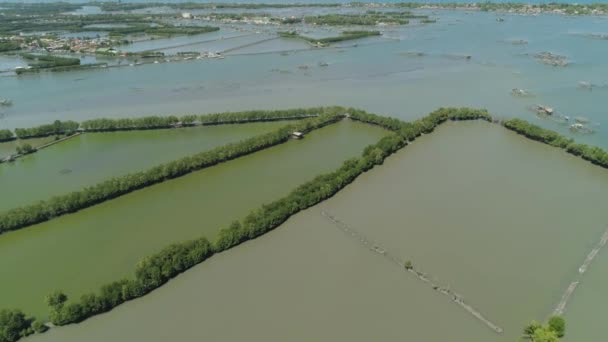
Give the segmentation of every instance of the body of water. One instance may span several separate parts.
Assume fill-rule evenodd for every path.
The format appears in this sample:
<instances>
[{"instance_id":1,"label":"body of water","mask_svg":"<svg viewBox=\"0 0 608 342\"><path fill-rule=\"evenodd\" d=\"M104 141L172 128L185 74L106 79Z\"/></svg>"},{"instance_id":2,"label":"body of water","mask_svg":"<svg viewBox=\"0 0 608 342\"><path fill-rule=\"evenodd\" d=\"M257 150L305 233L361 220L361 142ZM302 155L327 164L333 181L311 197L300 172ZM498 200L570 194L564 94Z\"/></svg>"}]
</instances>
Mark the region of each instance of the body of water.
<instances>
[{"instance_id":1,"label":"body of water","mask_svg":"<svg viewBox=\"0 0 608 342\"><path fill-rule=\"evenodd\" d=\"M272 131L288 124L287 122L271 122L240 125L193 127L177 129L99 133L89 133L78 136L35 153L18 159L12 163L0 164L0 188L11 196L0 196L0 211L25 205L44 199L78 190L110 178L148 169L162 163L171 161L229 143L238 141Z\"/></svg>"},{"instance_id":2,"label":"body of water","mask_svg":"<svg viewBox=\"0 0 608 342\"><path fill-rule=\"evenodd\" d=\"M608 52L608 41L591 38L590 34L608 33L608 17L568 17L553 15L528 16L503 15L505 22L496 22L497 14L461 11L419 11L439 20L436 24L381 28L385 37L342 43L343 48L312 49L281 55L280 41L273 41L234 50L224 60L206 60L58 73L48 73L1 78L0 95L14 100L14 107L4 108L0 126L9 128L24 127L60 119L83 120L98 116L131 117L135 115L210 112L256 108L280 108L336 104L358 107L408 120L422 116L441 106L461 106L484 107L502 117L521 117L569 135L568 126L535 117L527 108L538 103L554 107L558 113L572 117L583 116L590 120L596 133L590 136L576 135L580 141L608 147L608 117L603 99L608 95L608 63L604 57ZM184 51L219 51L249 44L263 39L268 33L182 47ZM130 47L137 50L168 47L230 34L230 29L207 35L139 43ZM533 55L545 51L565 55L571 63L565 67L553 67L539 63ZM281 9L281 15L315 14L313 9ZM510 94L513 88L528 89L535 97L519 98ZM578 88L581 81L596 85L591 91ZM303 45L287 43L285 50L299 50ZM513 40L526 40L526 45L513 45ZM329 67L318 67L319 62L328 63ZM255 32L256 28L248 27L248 33ZM311 28L309 33L314 35L317 29ZM268 32L267 25L258 29ZM38 101L30 101L34 93ZM336 35L341 28L332 29Z\"/></svg>"},{"instance_id":3,"label":"body of water","mask_svg":"<svg viewBox=\"0 0 608 342\"><path fill-rule=\"evenodd\" d=\"M297 215L273 232L210 259L149 295L78 325L57 329L32 341L161 341L169 340L192 341L207 338L216 341L281 341L346 340L351 341L388 340L489 342L517 340L524 325L532 319L543 319L552 312L566 286L577 273L577 267L605 230L606 217L603 208L608 192L608 175L601 169L551 148L525 139L498 126L485 123L450 124L423 138L388 159L385 164L362 176L335 197ZM393 256L412 261L417 269L427 272L432 280L460 294L487 317L505 329L504 335L498 335L450 300L384 257L342 231L320 214L325 209ZM574 341L593 341L603 327L597 318L596 332L573 332ZM574 309L578 300L575 296L571 304ZM598 272L593 275L605 280Z\"/></svg>"},{"instance_id":4,"label":"body of water","mask_svg":"<svg viewBox=\"0 0 608 342\"><path fill-rule=\"evenodd\" d=\"M171 243L204 236L213 240L218 230L235 220L244 218L250 211L285 195L299 185L322 173L332 171L348 158L360 155L364 147L379 140L387 131L347 120L312 132L305 139L292 141L166 182L131 193L110 201L24 229L0 235L0 267L3 277L0 287L0 301L3 307L19 307L29 314L45 317L48 312L43 298L54 289L63 289L70 297L77 298L84 293L97 290L103 284L133 275L136 263L141 259L156 252Z\"/></svg>"}]
</instances>

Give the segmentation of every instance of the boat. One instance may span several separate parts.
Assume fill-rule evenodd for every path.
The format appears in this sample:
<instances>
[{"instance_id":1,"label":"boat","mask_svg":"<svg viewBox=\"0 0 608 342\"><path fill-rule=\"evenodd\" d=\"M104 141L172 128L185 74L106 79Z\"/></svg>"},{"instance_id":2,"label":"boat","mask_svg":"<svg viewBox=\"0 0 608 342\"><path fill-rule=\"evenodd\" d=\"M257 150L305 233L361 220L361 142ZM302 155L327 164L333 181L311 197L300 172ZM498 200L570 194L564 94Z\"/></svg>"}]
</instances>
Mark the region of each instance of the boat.
<instances>
[{"instance_id":1,"label":"boat","mask_svg":"<svg viewBox=\"0 0 608 342\"><path fill-rule=\"evenodd\" d=\"M12 105L12 101L10 99L0 98L0 106L10 106Z\"/></svg>"},{"instance_id":2,"label":"boat","mask_svg":"<svg viewBox=\"0 0 608 342\"><path fill-rule=\"evenodd\" d=\"M583 117L575 117L575 122L581 124L586 124L590 122L591 121L587 118Z\"/></svg>"}]
</instances>

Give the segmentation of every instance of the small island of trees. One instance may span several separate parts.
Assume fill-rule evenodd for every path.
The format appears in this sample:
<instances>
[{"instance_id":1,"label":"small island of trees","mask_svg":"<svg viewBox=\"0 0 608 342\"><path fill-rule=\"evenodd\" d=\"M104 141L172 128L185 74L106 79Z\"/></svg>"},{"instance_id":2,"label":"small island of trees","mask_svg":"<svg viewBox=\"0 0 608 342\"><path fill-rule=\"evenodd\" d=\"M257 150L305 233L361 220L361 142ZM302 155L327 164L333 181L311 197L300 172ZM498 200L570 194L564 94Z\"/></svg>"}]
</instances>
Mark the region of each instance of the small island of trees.
<instances>
[{"instance_id":1,"label":"small island of trees","mask_svg":"<svg viewBox=\"0 0 608 342\"><path fill-rule=\"evenodd\" d=\"M382 32L376 31L343 31L340 36L321 38L313 38L301 35L294 31L289 32L278 32L279 36L285 38L301 39L318 46L326 46L332 43L338 42L358 39L375 36L380 36Z\"/></svg>"},{"instance_id":2,"label":"small island of trees","mask_svg":"<svg viewBox=\"0 0 608 342\"><path fill-rule=\"evenodd\" d=\"M523 335L523 339L528 340L534 342L559 342L561 338L565 337L565 332L566 324L564 319L560 316L552 316L546 325L543 325L537 321L533 321L528 325L524 328Z\"/></svg>"}]
</instances>

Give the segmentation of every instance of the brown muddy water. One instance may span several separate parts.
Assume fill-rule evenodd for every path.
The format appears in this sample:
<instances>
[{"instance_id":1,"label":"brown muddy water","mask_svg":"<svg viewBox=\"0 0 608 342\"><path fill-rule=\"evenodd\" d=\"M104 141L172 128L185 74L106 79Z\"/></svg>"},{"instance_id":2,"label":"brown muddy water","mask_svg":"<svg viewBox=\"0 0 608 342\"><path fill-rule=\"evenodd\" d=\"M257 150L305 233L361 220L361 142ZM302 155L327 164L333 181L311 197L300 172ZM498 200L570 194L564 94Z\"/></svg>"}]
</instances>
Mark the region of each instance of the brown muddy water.
<instances>
[{"instance_id":1,"label":"brown muddy water","mask_svg":"<svg viewBox=\"0 0 608 342\"><path fill-rule=\"evenodd\" d=\"M202 339L217 341L368 341L372 340L445 341L516 341L524 324L533 319L543 320L553 311L566 287L577 274L577 268L605 230L608 219L604 208L608 195L608 175L606 171L552 148L523 138L496 125L476 122L447 124L388 159L384 165L365 174L335 197L296 216L274 232L214 257L149 295L78 325L55 329L30 341L198 341ZM465 300L506 331L499 336L449 299L350 237L321 215L321 210L326 210L393 255L412 261L417 269L427 272L432 281L439 283L464 296ZM590 310L595 303L586 300ZM571 304L576 307L576 293Z\"/></svg>"}]
</instances>

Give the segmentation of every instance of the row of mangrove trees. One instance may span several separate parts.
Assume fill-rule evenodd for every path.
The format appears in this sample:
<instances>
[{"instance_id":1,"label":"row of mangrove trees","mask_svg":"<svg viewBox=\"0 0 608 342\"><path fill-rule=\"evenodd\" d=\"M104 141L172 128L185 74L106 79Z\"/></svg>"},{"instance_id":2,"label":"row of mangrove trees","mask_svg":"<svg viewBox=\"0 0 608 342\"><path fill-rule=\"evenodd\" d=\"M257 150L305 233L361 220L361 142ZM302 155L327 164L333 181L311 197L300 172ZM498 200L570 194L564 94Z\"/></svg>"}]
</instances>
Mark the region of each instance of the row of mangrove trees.
<instances>
[{"instance_id":1,"label":"row of mangrove trees","mask_svg":"<svg viewBox=\"0 0 608 342\"><path fill-rule=\"evenodd\" d=\"M576 143L573 139L565 137L554 131L548 130L532 124L524 120L518 119L511 119L503 123L504 127L516 132L529 138L564 150L569 153L582 158L592 163L608 169L608 152L598 147L589 145Z\"/></svg>"},{"instance_id":2,"label":"row of mangrove trees","mask_svg":"<svg viewBox=\"0 0 608 342\"><path fill-rule=\"evenodd\" d=\"M287 38L300 39L316 45L323 46L333 43L344 41L352 40L375 36L380 36L382 32L376 31L343 31L340 36L321 38L313 38L301 35L294 31L286 32L282 31L278 33L280 37Z\"/></svg>"},{"instance_id":3,"label":"row of mangrove trees","mask_svg":"<svg viewBox=\"0 0 608 342\"><path fill-rule=\"evenodd\" d=\"M80 322L94 315L108 311L124 302L140 297L159 287L186 270L218 253L260 236L278 227L293 215L331 197L356 179L359 175L384 162L387 157L422 135L432 132L436 127L449 120L478 120L493 121L488 111L464 108L442 108L414 122L406 122L373 114L360 110L335 107L317 118L306 120L294 126L236 144L180 160L165 172L186 172L224 153L236 153L246 147L254 150L272 141L284 141L292 129L309 130L341 119L345 115L358 121L383 127L392 132L375 143L365 148L361 156L347 160L335 171L320 175L301 185L284 197L249 213L244 219L235 221L228 226L221 229L215 241L211 242L204 237L170 245L157 253L142 260L136 265L133 278L119 280L102 286L98 292L86 294L76 300L69 300L65 293L56 290L45 298L50 310L50 321L57 326ZM565 149L572 143L568 139L565 144L559 136L523 121L509 120L503 126L534 139ZM32 322L25 320L25 316L20 310L5 310L1 313L16 319L0 319L0 331L11 330L11 336L25 336L33 330ZM161 175L166 166L157 170ZM162 177L171 177L173 173L167 173ZM556 328L556 334L564 331ZM0 342L16 340L0 339Z\"/></svg>"},{"instance_id":4,"label":"row of mangrove trees","mask_svg":"<svg viewBox=\"0 0 608 342\"><path fill-rule=\"evenodd\" d=\"M102 286L99 292L84 295L78 300L68 302L68 297L62 292L54 292L47 297L47 303L50 307L52 324L61 325L79 322L91 316L107 311L124 302L144 295L191 267L209 258L212 254L221 252L258 237L278 227L294 214L313 206L332 196L352 182L361 174L377 165L382 164L386 157L408 144L408 139L400 133L400 127L396 127L392 124L394 119L387 119L360 111L355 113L350 113L351 117L364 122L374 123L393 131L375 144L366 147L360 157L347 160L336 170L330 173L320 175L298 187L286 196L249 213L244 219L235 221L227 227L221 229L216 240L212 243L203 238L170 245L155 255L145 258L137 264L134 279L124 279ZM485 112L463 109L446 109L434 113L427 117L418 121L414 126L419 130L413 133L414 137L433 130L436 126L449 119L482 119ZM426 125L434 122L433 126Z\"/></svg>"},{"instance_id":5,"label":"row of mangrove trees","mask_svg":"<svg viewBox=\"0 0 608 342\"><path fill-rule=\"evenodd\" d=\"M343 118L343 114L336 108L328 108L320 116L300 121L283 127L271 132L237 142L225 145L203 152L153 167L147 170L133 173L103 181L95 185L63 195L55 196L47 200L41 201L31 205L13 209L0 214L0 233L18 229L48 220L69 213L75 212L82 209L151 185L182 176L186 174L252 153L287 141L293 131L305 132L336 122Z\"/></svg>"},{"instance_id":6,"label":"row of mangrove trees","mask_svg":"<svg viewBox=\"0 0 608 342\"><path fill-rule=\"evenodd\" d=\"M0 142L14 140L15 138L24 139L54 135L71 134L77 131L103 132L108 131L161 129L172 128L182 126L236 124L252 122L292 120L297 120L316 116L329 109L316 107L317 108L277 110L258 110L218 113L198 115L194 114L179 116L149 116L137 118L123 118L119 119L103 118L87 120L80 123L73 121L61 121L57 120L51 124L46 124L29 128L16 128L14 134L9 130L4 129L0 130Z\"/></svg>"}]
</instances>

